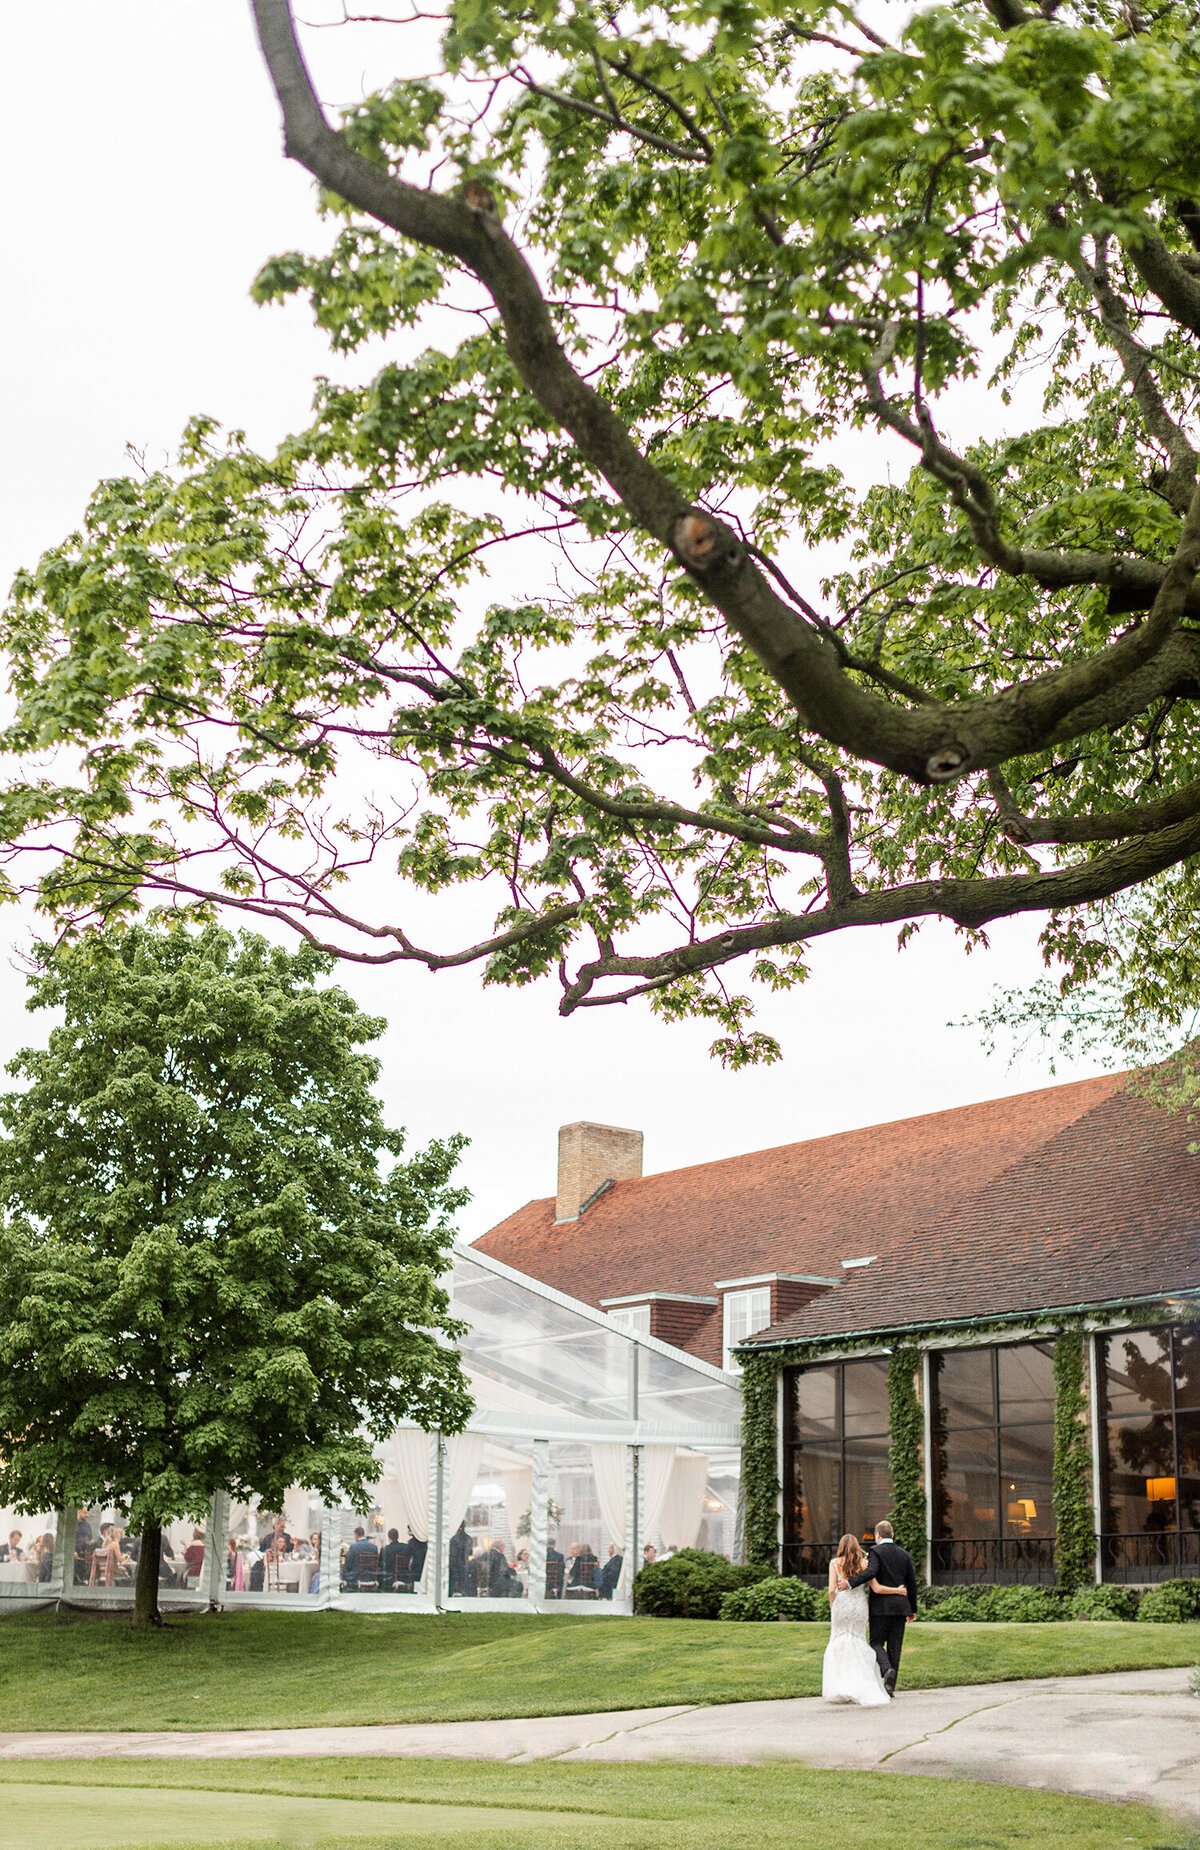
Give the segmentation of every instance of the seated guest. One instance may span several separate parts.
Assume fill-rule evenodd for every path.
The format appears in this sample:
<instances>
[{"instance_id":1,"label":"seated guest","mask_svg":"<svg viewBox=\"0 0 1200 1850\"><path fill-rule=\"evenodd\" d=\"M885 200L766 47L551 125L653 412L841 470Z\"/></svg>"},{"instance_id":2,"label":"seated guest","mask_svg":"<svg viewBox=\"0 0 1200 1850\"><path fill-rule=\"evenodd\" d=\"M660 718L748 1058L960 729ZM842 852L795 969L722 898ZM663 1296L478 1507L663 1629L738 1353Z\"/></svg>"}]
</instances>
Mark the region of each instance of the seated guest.
<instances>
[{"instance_id":1,"label":"seated guest","mask_svg":"<svg viewBox=\"0 0 1200 1850\"><path fill-rule=\"evenodd\" d=\"M573 1558L568 1580L568 1585L575 1588L590 1589L595 1588L598 1565L598 1559L587 1543L572 1545L571 1552Z\"/></svg>"},{"instance_id":2,"label":"seated guest","mask_svg":"<svg viewBox=\"0 0 1200 1850\"><path fill-rule=\"evenodd\" d=\"M30 1559L36 1562L36 1578L38 1582L48 1582L52 1577L55 1548L55 1538L53 1533L47 1532L37 1539L30 1553Z\"/></svg>"},{"instance_id":3,"label":"seated guest","mask_svg":"<svg viewBox=\"0 0 1200 1850\"><path fill-rule=\"evenodd\" d=\"M600 1598L611 1600L619 1582L623 1564L623 1554L618 1552L615 1544L610 1544L608 1558L601 1569L597 1585Z\"/></svg>"},{"instance_id":4,"label":"seated guest","mask_svg":"<svg viewBox=\"0 0 1200 1850\"><path fill-rule=\"evenodd\" d=\"M394 1590L398 1582L408 1581L408 1548L400 1542L398 1529L392 1528L388 1530L387 1540L380 1552L379 1563L379 1584L381 1590Z\"/></svg>"},{"instance_id":5,"label":"seated guest","mask_svg":"<svg viewBox=\"0 0 1200 1850\"><path fill-rule=\"evenodd\" d=\"M515 1572L509 1565L505 1557L501 1541L495 1537L488 1547L473 1558L478 1565L480 1594L484 1597L504 1598L520 1592L520 1582Z\"/></svg>"},{"instance_id":6,"label":"seated guest","mask_svg":"<svg viewBox=\"0 0 1200 1850\"><path fill-rule=\"evenodd\" d=\"M528 1590L530 1571L530 1551L526 1548L518 1552L515 1563L515 1571L523 1589Z\"/></svg>"},{"instance_id":7,"label":"seated guest","mask_svg":"<svg viewBox=\"0 0 1200 1850\"><path fill-rule=\"evenodd\" d=\"M264 1553L268 1547L275 1544L277 1556L292 1552L293 1542L292 1537L286 1531L285 1519L281 1516L275 1521L271 1532L261 1537L259 1546Z\"/></svg>"},{"instance_id":8,"label":"seated guest","mask_svg":"<svg viewBox=\"0 0 1200 1850\"><path fill-rule=\"evenodd\" d=\"M347 1550L343 1563L342 1586L348 1590L356 1590L364 1586L374 1589L377 1585L379 1557L379 1551L373 1539L366 1536L363 1527L357 1526L354 1532L354 1538Z\"/></svg>"},{"instance_id":9,"label":"seated guest","mask_svg":"<svg viewBox=\"0 0 1200 1850\"><path fill-rule=\"evenodd\" d=\"M14 1529L10 1534L6 1545L0 1545L0 1557L18 1563L26 1558L21 1546L22 1532Z\"/></svg>"},{"instance_id":10,"label":"seated guest","mask_svg":"<svg viewBox=\"0 0 1200 1850\"><path fill-rule=\"evenodd\" d=\"M643 1550L643 1561L644 1565L651 1565L656 1559L656 1550L652 1544L646 1544Z\"/></svg>"},{"instance_id":11,"label":"seated guest","mask_svg":"<svg viewBox=\"0 0 1200 1850\"><path fill-rule=\"evenodd\" d=\"M565 1570L564 1557L551 1540L547 1545L546 1562L546 1598L561 1598L563 1593Z\"/></svg>"},{"instance_id":12,"label":"seated guest","mask_svg":"<svg viewBox=\"0 0 1200 1850\"><path fill-rule=\"evenodd\" d=\"M204 1531L194 1527L192 1540L182 1555L187 1577L199 1576L202 1570L205 1548Z\"/></svg>"}]
</instances>

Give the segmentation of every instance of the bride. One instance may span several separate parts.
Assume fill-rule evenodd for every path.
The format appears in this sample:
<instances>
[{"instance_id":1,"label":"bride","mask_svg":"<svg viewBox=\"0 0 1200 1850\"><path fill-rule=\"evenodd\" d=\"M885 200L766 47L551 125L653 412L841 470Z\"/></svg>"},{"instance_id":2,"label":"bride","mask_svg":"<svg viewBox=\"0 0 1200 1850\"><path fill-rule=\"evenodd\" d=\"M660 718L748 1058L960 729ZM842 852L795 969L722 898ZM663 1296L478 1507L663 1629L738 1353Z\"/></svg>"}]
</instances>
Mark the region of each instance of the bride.
<instances>
[{"instance_id":1,"label":"bride","mask_svg":"<svg viewBox=\"0 0 1200 1850\"><path fill-rule=\"evenodd\" d=\"M882 1706L889 1702L874 1651L867 1642L868 1598L866 1585L851 1589L847 1583L866 1567L866 1558L855 1534L843 1535L829 1570L828 1596L831 1609L830 1639L823 1658L822 1697L829 1703L852 1703L861 1706ZM870 1586L878 1594L890 1594L898 1590L873 1579Z\"/></svg>"}]
</instances>

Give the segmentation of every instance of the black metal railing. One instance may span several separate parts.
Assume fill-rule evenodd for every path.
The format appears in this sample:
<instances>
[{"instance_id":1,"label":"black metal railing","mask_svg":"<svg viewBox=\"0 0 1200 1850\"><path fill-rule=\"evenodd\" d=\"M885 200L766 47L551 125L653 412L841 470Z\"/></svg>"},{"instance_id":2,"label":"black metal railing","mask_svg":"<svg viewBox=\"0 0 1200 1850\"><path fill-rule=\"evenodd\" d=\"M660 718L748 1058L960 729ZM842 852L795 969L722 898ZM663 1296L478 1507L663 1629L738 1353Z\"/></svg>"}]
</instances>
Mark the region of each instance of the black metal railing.
<instances>
[{"instance_id":1,"label":"black metal railing","mask_svg":"<svg viewBox=\"0 0 1200 1850\"><path fill-rule=\"evenodd\" d=\"M837 1543L800 1542L785 1544L782 1551L782 1572L805 1580L811 1584L823 1586L827 1583L829 1565L836 1553Z\"/></svg>"},{"instance_id":2,"label":"black metal railing","mask_svg":"<svg viewBox=\"0 0 1200 1850\"><path fill-rule=\"evenodd\" d=\"M1107 1582L1137 1584L1180 1578L1200 1573L1200 1530L1151 1534L1103 1534L1100 1539L1101 1578Z\"/></svg>"},{"instance_id":3,"label":"black metal railing","mask_svg":"<svg viewBox=\"0 0 1200 1850\"><path fill-rule=\"evenodd\" d=\"M932 1580L935 1585L961 1585L987 1583L1001 1585L1054 1584L1056 1579L1054 1556L1055 1544L1053 1536L1033 1538L943 1538L932 1541Z\"/></svg>"}]
</instances>

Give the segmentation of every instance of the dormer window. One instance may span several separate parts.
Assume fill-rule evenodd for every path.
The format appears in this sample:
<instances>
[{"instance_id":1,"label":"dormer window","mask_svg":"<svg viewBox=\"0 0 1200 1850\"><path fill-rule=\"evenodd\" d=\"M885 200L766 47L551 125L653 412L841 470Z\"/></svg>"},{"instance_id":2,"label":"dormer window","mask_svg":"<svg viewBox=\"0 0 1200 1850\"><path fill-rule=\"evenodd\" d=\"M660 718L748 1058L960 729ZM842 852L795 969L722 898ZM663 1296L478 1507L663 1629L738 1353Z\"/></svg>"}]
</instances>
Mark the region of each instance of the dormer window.
<instances>
[{"instance_id":1,"label":"dormer window","mask_svg":"<svg viewBox=\"0 0 1200 1850\"><path fill-rule=\"evenodd\" d=\"M619 1329L629 1332L649 1336L651 1332L652 1307L649 1303L611 1309L607 1313L611 1322Z\"/></svg>"},{"instance_id":2,"label":"dormer window","mask_svg":"<svg viewBox=\"0 0 1200 1850\"><path fill-rule=\"evenodd\" d=\"M731 1352L735 1345L754 1333L767 1327L771 1321L771 1287L767 1284L740 1290L727 1290L723 1297L723 1364L726 1369L738 1370L741 1366Z\"/></svg>"}]
</instances>

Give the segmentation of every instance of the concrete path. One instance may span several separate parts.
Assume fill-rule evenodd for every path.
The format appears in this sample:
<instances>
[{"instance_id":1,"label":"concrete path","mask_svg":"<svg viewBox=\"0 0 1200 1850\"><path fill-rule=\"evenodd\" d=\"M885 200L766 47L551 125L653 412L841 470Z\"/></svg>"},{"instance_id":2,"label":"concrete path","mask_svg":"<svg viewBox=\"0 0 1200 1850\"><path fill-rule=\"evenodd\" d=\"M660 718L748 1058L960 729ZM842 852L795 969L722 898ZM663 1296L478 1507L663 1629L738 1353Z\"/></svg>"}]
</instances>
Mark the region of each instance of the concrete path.
<instances>
[{"instance_id":1,"label":"concrete path","mask_svg":"<svg viewBox=\"0 0 1200 1850\"><path fill-rule=\"evenodd\" d=\"M204 1733L0 1734L0 1759L172 1758L188 1759L347 1755L466 1758L525 1763L536 1760L642 1762L669 1760L729 1764L791 1759L822 1767L937 1775L1007 1783L1115 1800L1146 1800L1200 1822L1200 1701L1188 1694L1188 1671L1175 1669L902 1692L885 1710L833 1709L816 1698L754 1702L704 1708L684 1706L536 1719Z\"/></svg>"}]
</instances>

